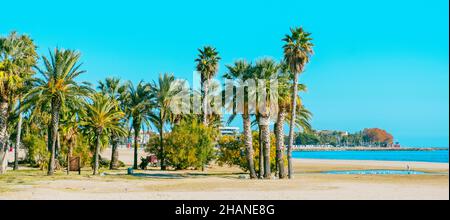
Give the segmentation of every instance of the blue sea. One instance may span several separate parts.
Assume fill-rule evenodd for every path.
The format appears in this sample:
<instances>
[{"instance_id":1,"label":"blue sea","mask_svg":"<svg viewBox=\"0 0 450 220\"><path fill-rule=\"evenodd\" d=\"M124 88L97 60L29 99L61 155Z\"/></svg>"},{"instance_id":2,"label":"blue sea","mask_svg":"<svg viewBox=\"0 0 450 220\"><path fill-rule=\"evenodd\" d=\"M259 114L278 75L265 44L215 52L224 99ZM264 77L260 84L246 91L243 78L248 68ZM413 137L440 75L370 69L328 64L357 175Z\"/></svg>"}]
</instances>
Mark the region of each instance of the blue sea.
<instances>
[{"instance_id":1,"label":"blue sea","mask_svg":"<svg viewBox=\"0 0 450 220\"><path fill-rule=\"evenodd\" d=\"M449 163L449 150L438 150L436 151L331 151L309 152L293 152L293 158L318 159L326 159L349 160L370 160L393 161L409 161L428 162Z\"/></svg>"}]
</instances>

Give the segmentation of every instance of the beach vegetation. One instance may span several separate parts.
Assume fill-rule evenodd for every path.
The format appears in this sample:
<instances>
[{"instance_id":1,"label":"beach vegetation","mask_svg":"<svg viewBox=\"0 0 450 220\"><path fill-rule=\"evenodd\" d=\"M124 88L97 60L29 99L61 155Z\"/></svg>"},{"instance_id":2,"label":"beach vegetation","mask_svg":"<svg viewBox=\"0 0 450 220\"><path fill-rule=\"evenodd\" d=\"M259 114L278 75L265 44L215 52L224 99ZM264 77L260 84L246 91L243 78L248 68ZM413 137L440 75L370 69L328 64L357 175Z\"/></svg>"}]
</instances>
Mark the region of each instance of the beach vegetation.
<instances>
[{"instance_id":1,"label":"beach vegetation","mask_svg":"<svg viewBox=\"0 0 450 220\"><path fill-rule=\"evenodd\" d=\"M222 165L238 166L247 171L252 179L259 178L264 179L292 177L291 154L294 128L306 133L312 130L310 123L313 114L304 107L299 92L306 92L306 85L298 83L298 75L302 73L313 52L312 35L301 28L292 28L290 33L283 39L283 59L261 58L252 63L242 58L227 66L223 78L234 81L231 90L233 94L227 97L219 84L212 83L218 73L221 58L217 49L210 45L198 49L198 55L194 61L196 70L200 76L201 89L184 91L178 79L171 73L160 74L158 79L149 83L142 80L136 84L116 78L108 78L99 81L96 87L86 82L80 82L79 76L86 72L80 62L81 54L77 51L57 48L49 51L48 56L41 56L42 62L36 65L37 57L32 40L12 33L9 37L2 38L2 55L0 65L2 84L0 88L3 103L7 105L5 114L13 121L4 120L7 132L1 135L3 151L13 144L12 138L17 136L16 147L22 142L27 149L27 160L31 165L46 168L48 175L53 175L55 171L67 166L71 157L80 157L83 166L91 165L94 175L99 174L99 168L117 169L120 165L118 150L119 144L133 145L133 169L139 169L138 149L144 146L147 153L157 157L161 170L172 169L204 169L215 160ZM233 136L219 135L219 129L223 124L223 116L214 110L222 105L233 113L227 123L232 122L239 114L242 118L243 133ZM187 112L174 112L172 108L179 98L179 93L188 94L188 103L201 102L200 108L192 108ZM111 146L111 160L100 157L100 151ZM17 126L9 126L23 119L24 140L20 141L21 123ZM14 50L21 51L20 56L12 52L10 44L23 40ZM287 142L284 130L286 124L291 125ZM17 96L19 90L13 90L11 84L20 89L22 96ZM245 82L255 82L256 90ZM363 137L379 137L374 132ZM302 135L295 139L305 142ZM33 76L35 70L40 76ZM286 162L288 169L286 174L285 167ZM278 103L271 103L273 98ZM252 105L255 97L256 103Z\"/></svg>"},{"instance_id":2,"label":"beach vegetation","mask_svg":"<svg viewBox=\"0 0 450 220\"><path fill-rule=\"evenodd\" d=\"M174 128L167 138L166 154L165 156L168 164L176 169L185 169L190 168L199 169L203 169L214 159L216 154L215 145L216 145L215 140L218 135L216 130L195 121L190 122L182 122L174 127Z\"/></svg>"}]
</instances>

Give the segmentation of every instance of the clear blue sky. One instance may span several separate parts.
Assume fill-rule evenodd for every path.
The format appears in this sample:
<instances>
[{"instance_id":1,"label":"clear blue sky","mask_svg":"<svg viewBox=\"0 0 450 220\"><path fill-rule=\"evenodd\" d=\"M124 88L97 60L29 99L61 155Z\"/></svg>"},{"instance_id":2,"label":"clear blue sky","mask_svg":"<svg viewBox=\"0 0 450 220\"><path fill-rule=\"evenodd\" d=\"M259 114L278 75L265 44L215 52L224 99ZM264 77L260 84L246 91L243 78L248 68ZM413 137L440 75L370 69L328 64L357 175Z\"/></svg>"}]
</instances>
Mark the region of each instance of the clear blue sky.
<instances>
[{"instance_id":1,"label":"clear blue sky","mask_svg":"<svg viewBox=\"0 0 450 220\"><path fill-rule=\"evenodd\" d=\"M448 0L408 1L302 1L298 0L256 1L228 0L220 3L211 1L160 1L148 3L144 1L82 1L67 3L60 1L1 1L0 34L5 35L12 30L31 35L38 46L41 54L47 54L47 50L56 46L79 50L83 56L84 68L89 72L81 78L93 82L111 75L134 81L155 79L160 72L173 72L177 77L191 78L197 48L207 44L216 46L223 57L219 76L225 71L224 65L232 63L237 57L252 60L265 56L282 59L281 39L291 26L302 26L308 31L313 33L316 53L300 80L309 86L309 92L303 95L305 105L314 113L313 126L317 129L335 129L353 132L368 127L379 127L388 130L404 145L415 146L429 145L447 147L449 142L449 22Z\"/></svg>"}]
</instances>

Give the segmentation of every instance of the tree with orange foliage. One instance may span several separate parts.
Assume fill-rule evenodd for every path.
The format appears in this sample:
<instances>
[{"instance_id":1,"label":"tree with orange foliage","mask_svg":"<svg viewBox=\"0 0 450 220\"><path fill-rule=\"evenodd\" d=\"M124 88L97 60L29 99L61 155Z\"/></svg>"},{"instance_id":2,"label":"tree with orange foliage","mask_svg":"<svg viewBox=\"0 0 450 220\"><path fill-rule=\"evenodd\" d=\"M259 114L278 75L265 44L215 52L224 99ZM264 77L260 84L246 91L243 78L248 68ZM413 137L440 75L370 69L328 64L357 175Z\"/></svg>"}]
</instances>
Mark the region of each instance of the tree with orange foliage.
<instances>
[{"instance_id":1,"label":"tree with orange foliage","mask_svg":"<svg viewBox=\"0 0 450 220\"><path fill-rule=\"evenodd\" d=\"M374 144L377 146L385 146L383 147L391 146L393 143L393 136L384 130L383 129L375 128L367 128L363 130L363 139L367 142L371 142L369 143Z\"/></svg>"}]
</instances>

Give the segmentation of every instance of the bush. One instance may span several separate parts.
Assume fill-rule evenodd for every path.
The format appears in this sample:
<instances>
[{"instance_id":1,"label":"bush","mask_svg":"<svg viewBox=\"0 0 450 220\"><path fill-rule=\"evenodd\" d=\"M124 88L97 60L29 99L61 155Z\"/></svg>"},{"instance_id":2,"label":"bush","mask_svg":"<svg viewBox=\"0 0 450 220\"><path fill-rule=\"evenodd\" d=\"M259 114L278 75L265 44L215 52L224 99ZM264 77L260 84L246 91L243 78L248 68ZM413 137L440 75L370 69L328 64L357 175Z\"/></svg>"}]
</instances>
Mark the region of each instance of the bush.
<instances>
[{"instance_id":1,"label":"bush","mask_svg":"<svg viewBox=\"0 0 450 220\"><path fill-rule=\"evenodd\" d=\"M31 167L38 167L42 169L46 169L48 165L48 162L50 155L47 149L47 144L44 138L34 134L26 134L23 139L22 142L27 150L27 160Z\"/></svg>"},{"instance_id":2,"label":"bush","mask_svg":"<svg viewBox=\"0 0 450 220\"><path fill-rule=\"evenodd\" d=\"M214 142L217 132L212 128L207 127L195 121L193 122L184 122L174 127L173 131L167 136L165 148L167 164L177 169L196 168L202 168L212 160L213 160L215 155Z\"/></svg>"},{"instance_id":3,"label":"bush","mask_svg":"<svg viewBox=\"0 0 450 220\"><path fill-rule=\"evenodd\" d=\"M126 166L124 162L119 160L117 165L119 168L124 167Z\"/></svg>"},{"instance_id":4,"label":"bush","mask_svg":"<svg viewBox=\"0 0 450 220\"><path fill-rule=\"evenodd\" d=\"M72 152L72 156L75 157L80 157L81 168L88 166L92 166L93 157L93 153L92 153L88 144L88 141L83 138L83 136L78 136L76 144L77 145L73 146ZM68 147L69 149L68 144L63 142L61 148L62 148L59 154L58 160L61 166L63 167L67 167L67 161Z\"/></svg>"},{"instance_id":5,"label":"bush","mask_svg":"<svg viewBox=\"0 0 450 220\"><path fill-rule=\"evenodd\" d=\"M80 143L80 144L75 147L74 147L72 156L79 156L81 161L81 167L84 167L90 165L91 159L93 154L91 152L88 146L83 144L85 143Z\"/></svg>"},{"instance_id":6,"label":"bush","mask_svg":"<svg viewBox=\"0 0 450 220\"><path fill-rule=\"evenodd\" d=\"M238 166L245 171L249 170L248 169L248 165L247 160L245 155L246 151L245 146L243 140L243 134L237 137L229 136L221 136L218 141L218 154L217 163L221 166L227 165L230 166L234 166L234 165Z\"/></svg>"},{"instance_id":7,"label":"bush","mask_svg":"<svg viewBox=\"0 0 450 220\"><path fill-rule=\"evenodd\" d=\"M243 139L245 138L241 135L237 137L229 136L223 136L219 139L218 143L219 147L218 152L218 157L217 161L220 166L226 165L233 166L239 166L243 171L248 171L248 164L246 154L246 150ZM259 170L259 132L253 132L252 135L253 140L254 158L255 169ZM272 171L275 171L276 165L276 142L275 135L271 133L271 148L270 157L271 167ZM284 158L286 159L286 155Z\"/></svg>"},{"instance_id":8,"label":"bush","mask_svg":"<svg viewBox=\"0 0 450 220\"><path fill-rule=\"evenodd\" d=\"M271 132L270 139L270 157L271 171L274 172L276 167L276 138L274 134L272 133ZM253 144L255 159L255 169L259 171L259 132L254 131L252 134L253 136ZM284 155L284 158L286 158L286 155Z\"/></svg>"},{"instance_id":9,"label":"bush","mask_svg":"<svg viewBox=\"0 0 450 220\"><path fill-rule=\"evenodd\" d=\"M151 134L149 138L148 142L145 146L145 149L144 149L146 153L155 155L159 155L160 151L159 152L160 144L159 135L155 134ZM167 138L168 134L165 134L164 140L164 145L167 145Z\"/></svg>"},{"instance_id":10,"label":"bush","mask_svg":"<svg viewBox=\"0 0 450 220\"><path fill-rule=\"evenodd\" d=\"M108 169L110 166L110 160L100 156L99 154L99 168L101 168ZM95 167L94 166L94 157L92 157L91 160L91 168ZM119 161L119 167L121 163ZM122 163L123 165L123 162Z\"/></svg>"}]
</instances>

